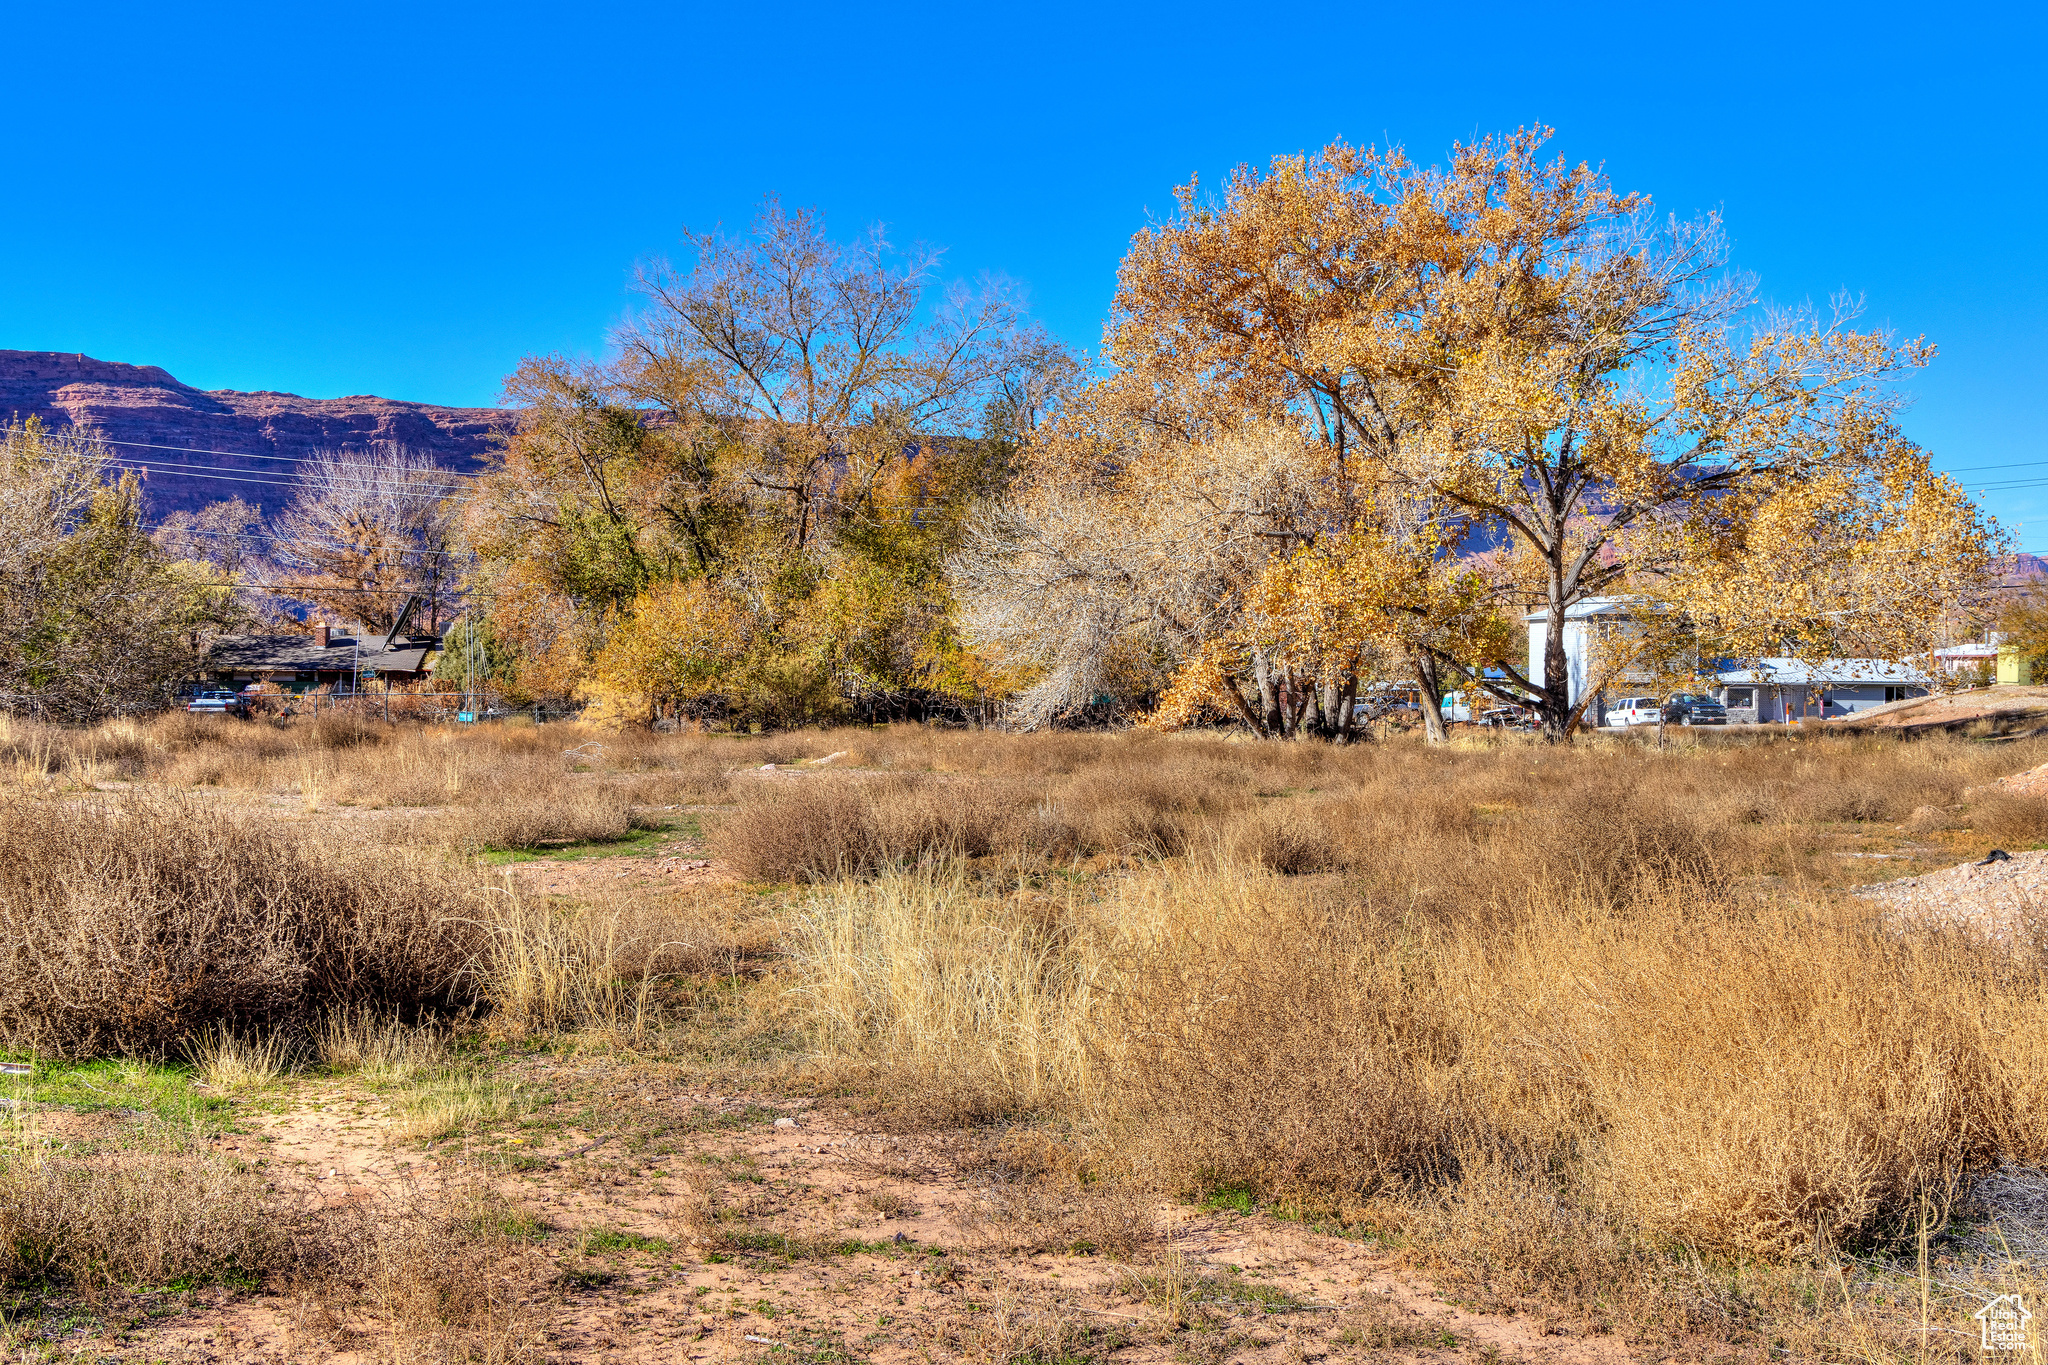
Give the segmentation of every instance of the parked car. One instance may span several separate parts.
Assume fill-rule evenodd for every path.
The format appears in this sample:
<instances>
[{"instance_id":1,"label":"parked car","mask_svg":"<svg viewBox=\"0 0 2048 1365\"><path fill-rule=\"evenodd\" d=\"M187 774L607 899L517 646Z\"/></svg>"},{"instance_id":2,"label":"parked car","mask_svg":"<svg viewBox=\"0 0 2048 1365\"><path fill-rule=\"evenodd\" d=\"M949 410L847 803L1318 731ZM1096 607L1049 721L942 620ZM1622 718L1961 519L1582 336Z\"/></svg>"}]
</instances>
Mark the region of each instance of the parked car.
<instances>
[{"instance_id":1,"label":"parked car","mask_svg":"<svg viewBox=\"0 0 2048 1365\"><path fill-rule=\"evenodd\" d=\"M1469 723L1473 718L1469 702L1462 692L1454 692L1443 695L1440 705L1440 713L1445 723Z\"/></svg>"},{"instance_id":2,"label":"parked car","mask_svg":"<svg viewBox=\"0 0 2048 1365\"><path fill-rule=\"evenodd\" d=\"M189 713L200 714L222 714L240 716L246 715L246 706L241 697L233 691L224 689L216 689L196 692L189 701L186 708Z\"/></svg>"},{"instance_id":3,"label":"parked car","mask_svg":"<svg viewBox=\"0 0 2048 1365\"><path fill-rule=\"evenodd\" d=\"M1726 725L1728 721L1727 711L1721 702L1711 697L1694 694L1680 693L1673 696L1663 709L1663 718L1666 723L1674 723L1686 726L1701 725Z\"/></svg>"},{"instance_id":4,"label":"parked car","mask_svg":"<svg viewBox=\"0 0 2048 1365\"><path fill-rule=\"evenodd\" d=\"M1658 721L1661 708L1658 699L1653 696L1638 696L1618 700L1607 707L1605 724L1614 727L1626 727L1645 724L1653 724Z\"/></svg>"}]
</instances>

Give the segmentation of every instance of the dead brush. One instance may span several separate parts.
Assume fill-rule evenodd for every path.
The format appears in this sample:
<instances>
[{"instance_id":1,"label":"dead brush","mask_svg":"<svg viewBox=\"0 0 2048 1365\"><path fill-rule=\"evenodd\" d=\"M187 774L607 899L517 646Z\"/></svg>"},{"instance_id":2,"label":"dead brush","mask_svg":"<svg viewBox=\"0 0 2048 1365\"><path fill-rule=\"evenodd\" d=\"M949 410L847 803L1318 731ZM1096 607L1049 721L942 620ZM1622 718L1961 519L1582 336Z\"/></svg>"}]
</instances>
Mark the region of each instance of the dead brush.
<instances>
[{"instance_id":1,"label":"dead brush","mask_svg":"<svg viewBox=\"0 0 2048 1365\"><path fill-rule=\"evenodd\" d=\"M635 1043L644 1042L658 1022L650 1000L663 980L732 964L742 950L737 923L700 901L612 898L581 906L531 900L516 894L509 882L480 923L488 942L474 969L481 993L491 1010L490 1026L516 1038L541 1033L592 1032Z\"/></svg>"},{"instance_id":2,"label":"dead brush","mask_svg":"<svg viewBox=\"0 0 2048 1365\"><path fill-rule=\"evenodd\" d=\"M697 1255L749 1252L774 1254L790 1261L827 1257L850 1249L849 1240L830 1234L789 1233L762 1227L756 1220L764 1202L758 1195L744 1191L737 1200L728 1197L729 1183L720 1176L707 1170L684 1174L679 1189L663 1207L662 1216L677 1243Z\"/></svg>"},{"instance_id":3,"label":"dead brush","mask_svg":"<svg viewBox=\"0 0 2048 1365\"><path fill-rule=\"evenodd\" d=\"M2038 1050L1993 1040L2048 1038L2048 1013L2001 983L2002 969L1947 948L1915 948L1884 931L1867 911L1718 901L1707 886L1640 884L1623 915L1597 912L1597 900L1535 896L1509 934L1478 920L1429 928L1319 893L1158 883L1152 908L1126 907L1118 917L1159 926L1142 966L1116 983L1100 1036L1115 1041L1112 1098L1136 1161L1189 1184L1215 1179L1304 1200L1360 1201L1406 1188L1453 1188L1476 1150L1510 1153L1528 1169L1565 1173L1569 1201L1601 1209L1646 1234L1763 1257L1880 1234L1924 1192L2048 1134L2023 1137L2004 1115L2036 1092L2027 1070ZM1212 1002L1190 1019L1186 1000Z\"/></svg>"},{"instance_id":4,"label":"dead brush","mask_svg":"<svg viewBox=\"0 0 2048 1365\"><path fill-rule=\"evenodd\" d=\"M344 1252L319 1274L303 1276L297 1289L304 1317L325 1321L329 1336L370 1338L382 1358L408 1365L518 1365L547 1359L552 1343L549 1322L557 1297L557 1270L540 1245L544 1225L485 1186L477 1185L432 1192L414 1186L378 1206L358 1205Z\"/></svg>"},{"instance_id":5,"label":"dead brush","mask_svg":"<svg viewBox=\"0 0 2048 1365\"><path fill-rule=\"evenodd\" d=\"M1988 785L1972 793L1962 819L1987 842L2023 848L2041 844L2048 839L2048 801L2037 796L2023 795Z\"/></svg>"},{"instance_id":6,"label":"dead brush","mask_svg":"<svg viewBox=\"0 0 2048 1365\"><path fill-rule=\"evenodd\" d=\"M994 1181L976 1194L973 1223L979 1239L990 1251L1031 1254L1054 1253L1103 1256L1122 1263L1132 1261L1159 1236L1154 1194L1128 1182L1093 1182L1019 1179Z\"/></svg>"},{"instance_id":7,"label":"dead brush","mask_svg":"<svg viewBox=\"0 0 2048 1365\"><path fill-rule=\"evenodd\" d=\"M1100 963L1083 943L1086 931L1070 904L977 894L956 871L890 872L868 887L844 883L813 893L791 919L784 945L826 1055L897 1071L934 1094L952 1094L985 1112L1040 1106L1085 1086L1090 1064L1085 1032Z\"/></svg>"},{"instance_id":8,"label":"dead brush","mask_svg":"<svg viewBox=\"0 0 2048 1365\"><path fill-rule=\"evenodd\" d=\"M976 1319L965 1343L975 1355L996 1365L1054 1365L1059 1362L1088 1359L1124 1344L1120 1336L1079 1318L1054 1298L1030 1299L1001 1291Z\"/></svg>"},{"instance_id":9,"label":"dead brush","mask_svg":"<svg viewBox=\"0 0 2048 1365\"><path fill-rule=\"evenodd\" d=\"M0 1286L15 1290L36 1282L66 1285L93 1295L116 1286L149 1287L181 1282L200 1284L288 1273L306 1262L317 1241L304 1217L271 1194L265 1174L213 1152L167 1149L132 1151L113 1157L91 1158L52 1151L28 1133L16 1132L0 1143Z\"/></svg>"},{"instance_id":10,"label":"dead brush","mask_svg":"<svg viewBox=\"0 0 2048 1365\"><path fill-rule=\"evenodd\" d=\"M112 1049L155 1056L222 1024L236 1030L309 1026L327 1008L362 1003L391 1008L456 1009L469 998L468 966L480 947L477 883L443 864L382 849L314 844L294 829L236 815L191 798L135 796L74 802L0 801L0 843L12 852L0 865L0 939L12 950L0 958L0 1035L19 1045L69 1055Z\"/></svg>"},{"instance_id":11,"label":"dead brush","mask_svg":"<svg viewBox=\"0 0 2048 1365\"><path fill-rule=\"evenodd\" d=\"M538 764L531 781L522 781L502 769L469 778L462 786L460 800L436 816L419 820L409 828L410 837L419 842L475 853L486 850L529 850L551 844L618 840L644 825L634 814L629 790L602 780L577 780Z\"/></svg>"},{"instance_id":12,"label":"dead brush","mask_svg":"<svg viewBox=\"0 0 2048 1365\"><path fill-rule=\"evenodd\" d=\"M741 786L739 809L719 825L713 835L718 852L742 875L764 881L823 882L870 875L885 867L952 858L972 858L1029 847L1049 827L1037 812L1038 794L1018 784L967 781L817 774L783 781L760 779Z\"/></svg>"}]
</instances>

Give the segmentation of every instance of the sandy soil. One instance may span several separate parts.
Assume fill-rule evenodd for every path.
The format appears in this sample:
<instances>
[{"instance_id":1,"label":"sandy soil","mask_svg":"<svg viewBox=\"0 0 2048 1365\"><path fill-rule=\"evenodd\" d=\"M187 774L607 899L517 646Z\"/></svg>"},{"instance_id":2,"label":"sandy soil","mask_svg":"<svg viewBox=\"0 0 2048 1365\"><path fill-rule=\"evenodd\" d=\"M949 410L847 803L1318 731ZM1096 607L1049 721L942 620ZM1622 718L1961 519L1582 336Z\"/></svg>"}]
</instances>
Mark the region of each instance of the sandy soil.
<instances>
[{"instance_id":1,"label":"sandy soil","mask_svg":"<svg viewBox=\"0 0 2048 1365\"><path fill-rule=\"evenodd\" d=\"M2048 797L2048 763L2039 767L1998 779L1998 786L2016 794L2039 797Z\"/></svg>"},{"instance_id":2,"label":"sandy soil","mask_svg":"<svg viewBox=\"0 0 2048 1365\"><path fill-rule=\"evenodd\" d=\"M1860 888L1857 893L1886 904L1896 922L1905 927L1964 926L1982 933L1993 942L2010 943L2048 917L2048 850L2021 850L2000 860L1971 862L1936 871Z\"/></svg>"}]
</instances>

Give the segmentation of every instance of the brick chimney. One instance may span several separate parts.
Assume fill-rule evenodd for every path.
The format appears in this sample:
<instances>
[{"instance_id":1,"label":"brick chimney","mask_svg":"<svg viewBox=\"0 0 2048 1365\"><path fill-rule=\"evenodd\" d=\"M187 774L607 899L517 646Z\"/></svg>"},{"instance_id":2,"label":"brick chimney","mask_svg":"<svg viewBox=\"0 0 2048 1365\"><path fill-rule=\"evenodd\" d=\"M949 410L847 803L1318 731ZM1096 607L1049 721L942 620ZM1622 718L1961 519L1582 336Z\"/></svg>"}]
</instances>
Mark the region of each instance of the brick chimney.
<instances>
[{"instance_id":1,"label":"brick chimney","mask_svg":"<svg viewBox=\"0 0 2048 1365\"><path fill-rule=\"evenodd\" d=\"M330 628L326 622L316 622L314 628L314 639L317 647L324 648L329 647L330 637Z\"/></svg>"}]
</instances>

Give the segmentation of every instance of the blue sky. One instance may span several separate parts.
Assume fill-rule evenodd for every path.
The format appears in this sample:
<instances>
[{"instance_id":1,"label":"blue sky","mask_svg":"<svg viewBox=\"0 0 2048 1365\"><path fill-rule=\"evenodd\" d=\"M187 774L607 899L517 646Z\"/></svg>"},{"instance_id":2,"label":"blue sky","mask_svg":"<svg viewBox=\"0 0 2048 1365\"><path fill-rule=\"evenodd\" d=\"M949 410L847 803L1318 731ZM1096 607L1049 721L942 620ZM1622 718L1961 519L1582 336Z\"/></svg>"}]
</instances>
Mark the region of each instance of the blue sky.
<instances>
[{"instance_id":1,"label":"blue sky","mask_svg":"<svg viewBox=\"0 0 2048 1365\"><path fill-rule=\"evenodd\" d=\"M674 249L681 224L743 226L763 192L822 209L836 232L884 221L895 239L944 245L948 274L1004 273L1027 288L1038 317L1077 346L1095 347L1124 244L1182 181L1346 136L1439 161L1454 140L1540 121L1559 129L1555 146L1682 215L1723 210L1739 264L1780 302L1863 294L1867 320L1935 340L1941 357L1913 382L1908 427L2035 551L2048 551L2048 118L2040 9L2014 6L1254 6L806 7L582 5L62 6L3 0L10 52L0 98L12 200L0 218L0 347L73 351L165 368L193 385L487 405L523 353L601 351L637 256Z\"/></svg>"}]
</instances>

